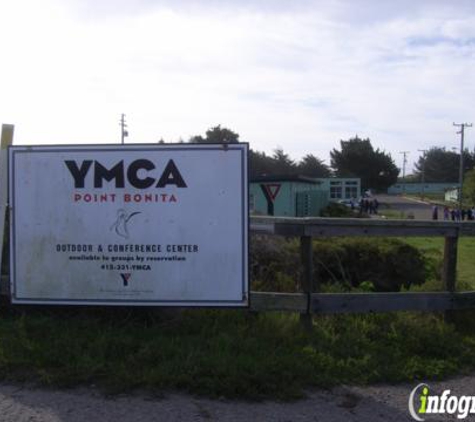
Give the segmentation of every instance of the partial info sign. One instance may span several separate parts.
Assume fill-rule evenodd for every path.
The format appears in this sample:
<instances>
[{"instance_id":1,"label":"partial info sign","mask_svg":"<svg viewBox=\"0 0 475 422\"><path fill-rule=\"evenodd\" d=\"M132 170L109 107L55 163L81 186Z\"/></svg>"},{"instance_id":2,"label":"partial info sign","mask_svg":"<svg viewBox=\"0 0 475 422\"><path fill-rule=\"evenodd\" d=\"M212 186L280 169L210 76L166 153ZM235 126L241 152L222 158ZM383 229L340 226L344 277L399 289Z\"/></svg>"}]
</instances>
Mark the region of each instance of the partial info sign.
<instances>
[{"instance_id":1,"label":"partial info sign","mask_svg":"<svg viewBox=\"0 0 475 422\"><path fill-rule=\"evenodd\" d=\"M247 144L209 145L178 144L174 145L80 146L14 146L9 151L9 187L11 214L11 280L12 302L26 304L89 304L161 306L248 306L248 215Z\"/></svg>"}]
</instances>

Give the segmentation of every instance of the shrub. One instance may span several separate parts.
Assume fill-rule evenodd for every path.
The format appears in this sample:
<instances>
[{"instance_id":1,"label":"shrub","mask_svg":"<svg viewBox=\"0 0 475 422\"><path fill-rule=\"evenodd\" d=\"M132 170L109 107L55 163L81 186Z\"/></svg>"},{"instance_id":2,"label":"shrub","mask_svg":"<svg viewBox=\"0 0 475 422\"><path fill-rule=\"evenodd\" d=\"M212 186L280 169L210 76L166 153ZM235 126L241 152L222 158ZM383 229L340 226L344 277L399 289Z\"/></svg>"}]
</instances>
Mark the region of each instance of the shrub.
<instances>
[{"instance_id":1,"label":"shrub","mask_svg":"<svg viewBox=\"0 0 475 422\"><path fill-rule=\"evenodd\" d=\"M426 276L426 266L423 254L416 248L396 239L362 238L342 238L344 239L320 240L314 243L314 257L315 271L314 275L322 283L342 282L349 287L359 287L362 282L371 282L376 291L399 291L403 285L406 289L411 285L416 285L424 283Z\"/></svg>"},{"instance_id":2,"label":"shrub","mask_svg":"<svg viewBox=\"0 0 475 422\"><path fill-rule=\"evenodd\" d=\"M295 239L291 240L287 240L274 236L252 235L250 245L250 272L253 290L262 291L287 292L294 292L299 290L300 262L298 243Z\"/></svg>"},{"instance_id":3,"label":"shrub","mask_svg":"<svg viewBox=\"0 0 475 422\"><path fill-rule=\"evenodd\" d=\"M359 210L360 209L356 206L354 210L340 203L330 202L326 207L321 210L320 215L321 217L340 218L369 218L368 214Z\"/></svg>"},{"instance_id":4,"label":"shrub","mask_svg":"<svg viewBox=\"0 0 475 422\"><path fill-rule=\"evenodd\" d=\"M398 239L374 238L332 238L334 239L315 240L313 245L314 277L321 283L345 289L357 288L365 290L386 291L399 291L402 287L406 288L424 283L426 279L435 277L439 267L432 256L430 263L418 249ZM300 289L301 266L298 241L266 236L251 236L250 272L254 290L284 292L294 292Z\"/></svg>"},{"instance_id":5,"label":"shrub","mask_svg":"<svg viewBox=\"0 0 475 422\"><path fill-rule=\"evenodd\" d=\"M353 217L357 217L357 213L346 206L338 203L330 202L325 208L321 210L320 215L323 217L342 218L349 217L349 218Z\"/></svg>"}]
</instances>

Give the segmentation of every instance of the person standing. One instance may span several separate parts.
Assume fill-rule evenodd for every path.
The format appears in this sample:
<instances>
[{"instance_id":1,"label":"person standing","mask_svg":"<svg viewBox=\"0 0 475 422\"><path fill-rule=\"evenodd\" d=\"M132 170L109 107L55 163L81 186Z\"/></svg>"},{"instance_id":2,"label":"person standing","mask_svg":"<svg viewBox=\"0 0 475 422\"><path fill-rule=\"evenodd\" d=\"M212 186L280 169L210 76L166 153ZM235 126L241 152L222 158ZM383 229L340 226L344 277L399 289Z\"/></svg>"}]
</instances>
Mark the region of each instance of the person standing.
<instances>
[{"instance_id":1,"label":"person standing","mask_svg":"<svg viewBox=\"0 0 475 422\"><path fill-rule=\"evenodd\" d=\"M466 211L467 219L468 220L470 221L473 220L473 215L472 210L469 206Z\"/></svg>"},{"instance_id":2,"label":"person standing","mask_svg":"<svg viewBox=\"0 0 475 422\"><path fill-rule=\"evenodd\" d=\"M435 204L432 208L432 219L434 220L438 220L438 206L436 205Z\"/></svg>"},{"instance_id":3,"label":"person standing","mask_svg":"<svg viewBox=\"0 0 475 422\"><path fill-rule=\"evenodd\" d=\"M446 206L445 205L443 212L444 220L449 220L449 208Z\"/></svg>"},{"instance_id":4,"label":"person standing","mask_svg":"<svg viewBox=\"0 0 475 422\"><path fill-rule=\"evenodd\" d=\"M455 209L451 209L450 213L451 215L451 220L454 221L456 220L456 213Z\"/></svg>"},{"instance_id":5,"label":"person standing","mask_svg":"<svg viewBox=\"0 0 475 422\"><path fill-rule=\"evenodd\" d=\"M373 202L373 204L374 214L378 214L379 202L376 197L375 199L374 197Z\"/></svg>"}]
</instances>

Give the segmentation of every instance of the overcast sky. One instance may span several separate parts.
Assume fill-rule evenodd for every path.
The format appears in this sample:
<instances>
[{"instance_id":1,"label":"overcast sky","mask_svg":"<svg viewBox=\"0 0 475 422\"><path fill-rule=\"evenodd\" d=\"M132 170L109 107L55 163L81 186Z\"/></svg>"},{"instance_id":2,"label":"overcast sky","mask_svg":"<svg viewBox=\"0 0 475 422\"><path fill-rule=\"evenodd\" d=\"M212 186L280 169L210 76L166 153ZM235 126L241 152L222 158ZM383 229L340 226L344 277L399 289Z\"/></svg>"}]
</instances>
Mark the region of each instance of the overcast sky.
<instances>
[{"instance_id":1,"label":"overcast sky","mask_svg":"<svg viewBox=\"0 0 475 422\"><path fill-rule=\"evenodd\" d=\"M459 136L451 123L475 121L475 1L471 0L360 0L294 1L206 0L16 0L0 2L0 123L15 123L15 144L111 143L120 141L120 113L126 114L130 135L126 142L152 143L162 139L171 143L203 133L210 127L220 124L240 134L240 140L251 143L251 148L270 153L279 146L295 160L310 152L329 163L329 151L353 135L371 139L373 145L390 153L398 166L402 165L401 151L410 151L409 166L420 156L419 150L434 146L459 147ZM472 151L475 146L475 127L466 131L466 144Z\"/></svg>"}]
</instances>

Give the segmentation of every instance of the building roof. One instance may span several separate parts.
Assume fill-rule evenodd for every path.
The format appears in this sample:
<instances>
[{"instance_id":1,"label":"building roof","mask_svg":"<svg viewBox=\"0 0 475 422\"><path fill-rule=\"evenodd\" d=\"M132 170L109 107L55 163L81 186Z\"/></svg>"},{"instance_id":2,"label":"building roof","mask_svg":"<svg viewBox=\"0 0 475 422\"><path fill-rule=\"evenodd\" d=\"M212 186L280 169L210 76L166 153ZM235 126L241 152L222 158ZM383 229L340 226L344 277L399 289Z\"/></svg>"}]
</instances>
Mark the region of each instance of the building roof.
<instances>
[{"instance_id":1,"label":"building roof","mask_svg":"<svg viewBox=\"0 0 475 422\"><path fill-rule=\"evenodd\" d=\"M274 182L293 182L302 183L317 184L321 184L322 182L313 178L308 177L299 175L261 175L256 177L252 177L250 180L251 183Z\"/></svg>"}]
</instances>

